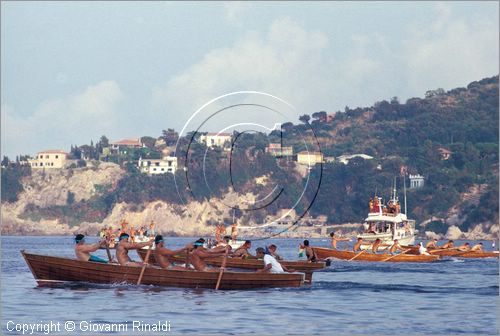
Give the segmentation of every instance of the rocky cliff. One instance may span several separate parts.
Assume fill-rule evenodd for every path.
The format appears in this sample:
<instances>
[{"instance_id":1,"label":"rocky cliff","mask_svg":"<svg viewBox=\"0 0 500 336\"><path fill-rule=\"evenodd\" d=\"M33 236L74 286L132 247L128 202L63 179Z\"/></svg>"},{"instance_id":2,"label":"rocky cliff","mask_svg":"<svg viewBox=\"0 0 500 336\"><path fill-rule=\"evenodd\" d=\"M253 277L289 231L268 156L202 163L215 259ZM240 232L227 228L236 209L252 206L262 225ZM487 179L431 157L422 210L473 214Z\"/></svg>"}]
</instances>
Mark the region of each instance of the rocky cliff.
<instances>
[{"instance_id":1,"label":"rocky cliff","mask_svg":"<svg viewBox=\"0 0 500 336\"><path fill-rule=\"evenodd\" d=\"M209 201L199 202L191 202L186 205L173 204L162 201L156 201L143 204L129 204L122 202L114 204L111 210L100 221L83 221L73 225L56 216L35 215L26 215L28 208L45 209L56 206L64 207L70 202L85 202L112 190L126 172L116 164L102 162L89 167L59 170L34 170L30 176L24 177L22 181L24 190L16 203L2 203L2 234L27 235L61 235L79 232L95 235L102 226L118 227L122 219L126 219L134 227L146 226L153 220L159 232L185 236L213 235L214 227L206 223L219 223L225 218L231 218L230 210L225 204L234 203L236 196L241 200L241 196L231 192L224 195L223 199L214 198ZM462 232L459 227L463 221L460 217L461 205L451 207L446 218L433 218L421 224L421 233L429 238L434 237L456 239L498 239L499 227L497 222L478 223L466 232ZM461 195L463 204L477 204L485 189L485 185L477 185ZM292 230L284 235L288 237L299 236L320 237L322 230L309 230L301 227ZM446 234L437 234L425 228L428 223L439 219L449 227ZM255 196L249 192L243 197L245 202L251 203ZM247 232L250 236L256 236L257 232ZM249 226L255 223L244 223ZM349 233L355 235L355 230Z\"/></svg>"}]
</instances>

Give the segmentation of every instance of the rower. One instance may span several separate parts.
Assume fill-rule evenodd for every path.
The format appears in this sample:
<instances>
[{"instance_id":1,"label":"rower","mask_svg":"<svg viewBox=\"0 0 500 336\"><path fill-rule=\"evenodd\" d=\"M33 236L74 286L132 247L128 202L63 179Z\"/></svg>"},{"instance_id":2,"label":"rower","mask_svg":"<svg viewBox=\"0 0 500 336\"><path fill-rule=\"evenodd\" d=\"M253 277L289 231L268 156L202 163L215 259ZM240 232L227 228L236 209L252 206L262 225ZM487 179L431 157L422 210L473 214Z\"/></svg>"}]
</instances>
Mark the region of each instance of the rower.
<instances>
[{"instance_id":1,"label":"rower","mask_svg":"<svg viewBox=\"0 0 500 336\"><path fill-rule=\"evenodd\" d=\"M231 240L231 236L229 236L227 235L223 237L222 241L220 241L217 245L217 247L221 246L225 246L229 245L229 244Z\"/></svg>"},{"instance_id":2,"label":"rower","mask_svg":"<svg viewBox=\"0 0 500 336\"><path fill-rule=\"evenodd\" d=\"M237 240L238 232L238 228L236 223L234 223L233 225L232 223L231 230L231 237L233 241Z\"/></svg>"},{"instance_id":3,"label":"rower","mask_svg":"<svg viewBox=\"0 0 500 336\"><path fill-rule=\"evenodd\" d=\"M267 251L266 254L270 254L271 255L278 260L283 260L283 258L279 255L276 253L277 249L277 246L273 244L272 244L267 247Z\"/></svg>"},{"instance_id":4,"label":"rower","mask_svg":"<svg viewBox=\"0 0 500 336\"><path fill-rule=\"evenodd\" d=\"M418 253L421 255L430 255L430 254L425 247L424 247L422 242L419 243L419 248Z\"/></svg>"},{"instance_id":5,"label":"rower","mask_svg":"<svg viewBox=\"0 0 500 336\"><path fill-rule=\"evenodd\" d=\"M309 242L308 240L304 240L303 243L304 248L307 259L310 262L316 262L318 259L316 254L314 250L309 246Z\"/></svg>"},{"instance_id":6,"label":"rower","mask_svg":"<svg viewBox=\"0 0 500 336\"><path fill-rule=\"evenodd\" d=\"M378 251L378 249L381 243L382 242L380 238L377 238L373 244L372 245L372 253L376 254Z\"/></svg>"},{"instance_id":7,"label":"rower","mask_svg":"<svg viewBox=\"0 0 500 336\"><path fill-rule=\"evenodd\" d=\"M133 243L128 241L130 237L127 233L122 233L119 238L118 245L116 249L116 256L120 265L129 266L139 266L140 268L144 264L139 262L134 262L128 255L128 251L134 249L136 250L148 246L152 246L154 240L146 242L140 243Z\"/></svg>"},{"instance_id":8,"label":"rower","mask_svg":"<svg viewBox=\"0 0 500 336\"><path fill-rule=\"evenodd\" d=\"M453 248L454 246L454 241L452 240L450 240L442 246L441 247L442 249L446 249Z\"/></svg>"},{"instance_id":9,"label":"rower","mask_svg":"<svg viewBox=\"0 0 500 336\"><path fill-rule=\"evenodd\" d=\"M440 248L437 245L437 239L433 238L435 239L430 240L426 245L425 247L428 249L435 249Z\"/></svg>"},{"instance_id":10,"label":"rower","mask_svg":"<svg viewBox=\"0 0 500 336\"><path fill-rule=\"evenodd\" d=\"M75 243L75 253L78 260L85 261L90 261L104 263L109 262L96 256L90 254L90 252L96 252L100 247L105 246L106 241L104 238L97 243L93 244L85 244L85 236L82 234L77 234L74 239Z\"/></svg>"},{"instance_id":11,"label":"rower","mask_svg":"<svg viewBox=\"0 0 500 336\"><path fill-rule=\"evenodd\" d=\"M250 254L249 250L251 247L251 242L250 240L246 240L244 244L235 250L233 254L232 255L233 258L237 258L246 259L255 258L254 256Z\"/></svg>"},{"instance_id":12,"label":"rower","mask_svg":"<svg viewBox=\"0 0 500 336\"><path fill-rule=\"evenodd\" d=\"M353 251L356 252L362 249L360 248L363 242L363 239L361 238L357 238L357 242L355 243L353 247Z\"/></svg>"},{"instance_id":13,"label":"rower","mask_svg":"<svg viewBox=\"0 0 500 336\"><path fill-rule=\"evenodd\" d=\"M150 225L149 223L149 229L147 231L148 236L151 238L151 237L155 237L155 225L154 221L151 221Z\"/></svg>"},{"instance_id":14,"label":"rower","mask_svg":"<svg viewBox=\"0 0 500 336\"><path fill-rule=\"evenodd\" d=\"M330 233L331 241L331 248L333 249L337 249L337 242L340 241L350 241L350 239L348 238L337 237L334 232L332 232Z\"/></svg>"},{"instance_id":15,"label":"rower","mask_svg":"<svg viewBox=\"0 0 500 336\"><path fill-rule=\"evenodd\" d=\"M169 256L172 257L179 253L183 252L187 252L188 250L192 248L192 244L187 244L184 248L176 250L170 250L164 246L164 241L162 235L156 235L155 240L155 248L154 252L156 261L161 268L172 270L186 270L186 267L174 266L168 259Z\"/></svg>"},{"instance_id":16,"label":"rower","mask_svg":"<svg viewBox=\"0 0 500 336\"><path fill-rule=\"evenodd\" d=\"M403 249L399 243L398 239L394 239L394 241L392 245L390 246L389 251L392 255L393 254L398 250L403 251Z\"/></svg>"},{"instance_id":17,"label":"rower","mask_svg":"<svg viewBox=\"0 0 500 336\"><path fill-rule=\"evenodd\" d=\"M483 242L482 244L481 242L473 246L472 247L470 250L470 252L483 252Z\"/></svg>"},{"instance_id":18,"label":"rower","mask_svg":"<svg viewBox=\"0 0 500 336\"><path fill-rule=\"evenodd\" d=\"M272 273L278 273L293 272L296 270L288 269L286 267L279 263L279 262L276 258L269 254L266 254L264 248L260 247L256 249L256 255L258 259L263 259L264 263L264 268L258 270L255 272Z\"/></svg>"},{"instance_id":19,"label":"rower","mask_svg":"<svg viewBox=\"0 0 500 336\"><path fill-rule=\"evenodd\" d=\"M462 246L457 247L457 250L461 251L466 252L470 250L470 244L467 242L461 245Z\"/></svg>"},{"instance_id":20,"label":"rower","mask_svg":"<svg viewBox=\"0 0 500 336\"><path fill-rule=\"evenodd\" d=\"M219 269L213 269L208 267L204 260L204 259L209 258L217 257L225 255L227 249L231 250L231 246L227 245L225 249L221 251L220 249L218 250L213 249L207 250L203 248L203 241L197 240L193 245L193 251L190 253L189 258L190 262L197 271L219 271Z\"/></svg>"}]
</instances>

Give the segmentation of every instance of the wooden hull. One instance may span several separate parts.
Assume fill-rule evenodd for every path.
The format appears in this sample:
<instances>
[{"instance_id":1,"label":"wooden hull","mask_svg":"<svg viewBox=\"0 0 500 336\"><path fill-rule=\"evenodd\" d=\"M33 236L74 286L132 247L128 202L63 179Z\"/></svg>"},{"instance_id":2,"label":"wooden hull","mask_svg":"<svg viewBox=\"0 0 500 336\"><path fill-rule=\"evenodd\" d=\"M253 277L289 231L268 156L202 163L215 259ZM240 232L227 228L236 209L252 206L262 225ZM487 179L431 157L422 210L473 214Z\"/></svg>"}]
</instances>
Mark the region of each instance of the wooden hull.
<instances>
[{"instance_id":1,"label":"wooden hull","mask_svg":"<svg viewBox=\"0 0 500 336\"><path fill-rule=\"evenodd\" d=\"M463 258L489 258L494 257L492 258L497 258L499 257L499 253L498 251L495 251L491 252L460 252L460 254L458 255L456 255L456 257Z\"/></svg>"},{"instance_id":2,"label":"wooden hull","mask_svg":"<svg viewBox=\"0 0 500 336\"><path fill-rule=\"evenodd\" d=\"M117 264L108 264L82 261L66 258L32 254L21 251L36 281L40 284L44 284L52 282L84 282L104 284L114 284L119 283L136 284L141 271L141 267L122 266ZM248 289L270 287L301 287L304 283L304 273L285 273L281 274L246 272L234 272L224 271L219 289ZM201 272L189 270L165 270L154 267L146 267L141 284L172 287L193 288L215 288L219 274L219 272Z\"/></svg>"},{"instance_id":3,"label":"wooden hull","mask_svg":"<svg viewBox=\"0 0 500 336\"><path fill-rule=\"evenodd\" d=\"M466 251L468 252L461 251L454 249L436 249L434 250L429 250L430 255L437 255L443 257L471 258L489 258L494 257L499 258L499 251L485 252L474 252ZM418 247L408 246L409 249L411 249L410 253L415 253L418 251Z\"/></svg>"},{"instance_id":4,"label":"wooden hull","mask_svg":"<svg viewBox=\"0 0 500 336\"><path fill-rule=\"evenodd\" d=\"M392 262L430 262L438 260L440 256L426 255L420 255L402 254L398 255L384 254L375 254L367 252L359 253L361 252L356 252L337 250L330 249L324 248L313 247L313 249L316 253L318 257L322 259L329 258L334 258L344 260L362 261L373 262L385 262L383 261Z\"/></svg>"},{"instance_id":5,"label":"wooden hull","mask_svg":"<svg viewBox=\"0 0 500 336\"><path fill-rule=\"evenodd\" d=\"M325 262L310 262L297 260L299 261L280 261L280 263L286 267L306 274L305 281L312 281L312 272L320 270L325 268ZM263 268L264 266L263 260L255 259L238 259L228 258L227 260L226 267L231 268L236 268L254 270ZM218 257L214 258L210 258L204 260L209 265L219 267L222 265L223 257ZM180 254L168 259L172 262L181 263L185 263L186 259L185 255ZM141 259L144 261L148 250L140 249L137 252ZM157 265L155 258L154 253L150 253L149 264Z\"/></svg>"}]
</instances>

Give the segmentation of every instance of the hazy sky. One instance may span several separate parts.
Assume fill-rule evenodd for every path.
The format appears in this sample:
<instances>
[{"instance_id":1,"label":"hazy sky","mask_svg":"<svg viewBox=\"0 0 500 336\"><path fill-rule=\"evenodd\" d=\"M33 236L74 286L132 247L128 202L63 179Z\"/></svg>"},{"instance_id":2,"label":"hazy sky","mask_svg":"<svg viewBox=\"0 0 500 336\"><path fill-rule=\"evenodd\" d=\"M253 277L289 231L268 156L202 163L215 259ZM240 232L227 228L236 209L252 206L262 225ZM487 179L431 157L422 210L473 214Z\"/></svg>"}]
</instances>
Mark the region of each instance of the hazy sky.
<instances>
[{"instance_id":1,"label":"hazy sky","mask_svg":"<svg viewBox=\"0 0 500 336\"><path fill-rule=\"evenodd\" d=\"M210 99L233 91L246 90L262 91L282 98L297 108L296 114L343 110L345 106L371 106L374 102L397 96L403 102L409 97L423 96L427 89L463 87L472 81L499 74L499 33L498 2L319 2L315 3L287 2L267 3L147 2L1 2L1 147L3 155L32 154L45 149L69 149L71 144L84 144L105 134L112 140L146 135L157 136L166 128L180 129L194 111Z\"/></svg>"}]
</instances>

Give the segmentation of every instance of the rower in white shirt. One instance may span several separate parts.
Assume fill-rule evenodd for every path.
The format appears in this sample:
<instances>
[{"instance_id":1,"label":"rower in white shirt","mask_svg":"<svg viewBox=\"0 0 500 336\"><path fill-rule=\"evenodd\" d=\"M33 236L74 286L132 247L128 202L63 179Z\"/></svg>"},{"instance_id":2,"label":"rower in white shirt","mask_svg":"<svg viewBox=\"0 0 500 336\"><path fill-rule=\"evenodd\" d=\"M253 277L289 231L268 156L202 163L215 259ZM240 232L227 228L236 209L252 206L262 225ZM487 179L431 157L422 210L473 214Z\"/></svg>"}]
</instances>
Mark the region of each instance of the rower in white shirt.
<instances>
[{"instance_id":1,"label":"rower in white shirt","mask_svg":"<svg viewBox=\"0 0 500 336\"><path fill-rule=\"evenodd\" d=\"M289 269L279 263L276 259L276 258L269 254L265 254L265 252L264 248L260 247L256 249L256 255L258 259L263 259L264 263L264 268L262 269L257 270L257 272L281 273L290 272L295 272L295 270Z\"/></svg>"}]
</instances>

